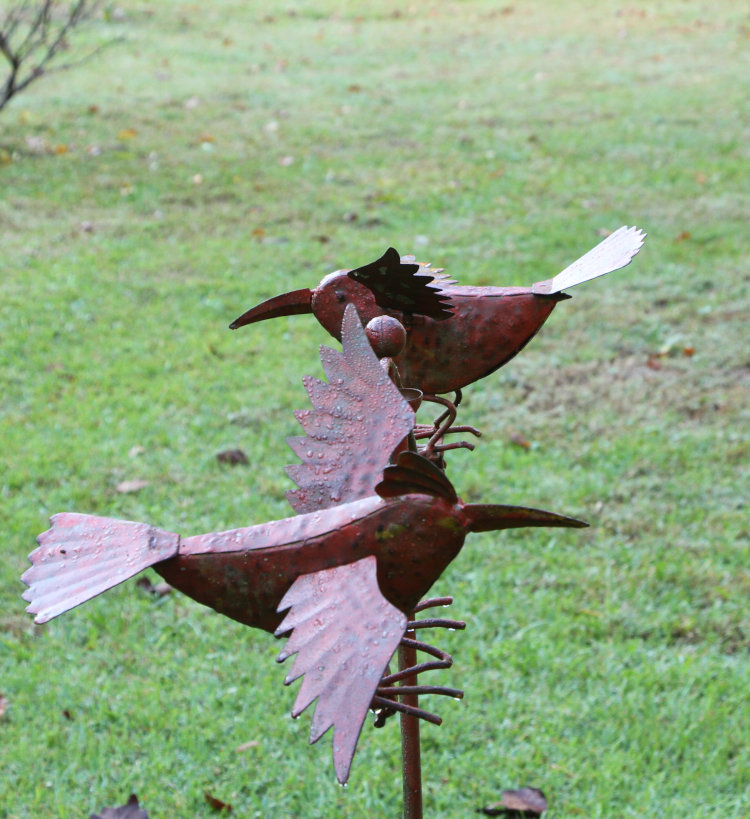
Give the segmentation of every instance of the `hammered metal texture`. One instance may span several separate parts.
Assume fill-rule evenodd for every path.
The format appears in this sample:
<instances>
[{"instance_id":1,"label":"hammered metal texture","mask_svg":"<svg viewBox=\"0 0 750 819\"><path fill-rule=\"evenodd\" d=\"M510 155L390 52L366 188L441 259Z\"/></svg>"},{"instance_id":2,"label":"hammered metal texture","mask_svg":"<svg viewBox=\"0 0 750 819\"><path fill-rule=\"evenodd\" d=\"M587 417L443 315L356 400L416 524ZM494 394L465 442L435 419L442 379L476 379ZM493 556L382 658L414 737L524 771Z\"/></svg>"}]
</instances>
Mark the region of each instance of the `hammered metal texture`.
<instances>
[{"instance_id":1,"label":"hammered metal texture","mask_svg":"<svg viewBox=\"0 0 750 819\"><path fill-rule=\"evenodd\" d=\"M29 586L22 597L30 603L26 611L36 614L35 622L43 623L128 579L146 568L177 553L179 537L146 524L75 513L59 513L50 518L51 528L38 536L39 547L28 556L33 565L20 578Z\"/></svg>"},{"instance_id":2,"label":"hammered metal texture","mask_svg":"<svg viewBox=\"0 0 750 819\"><path fill-rule=\"evenodd\" d=\"M293 631L278 658L279 663L296 653L293 666L285 680L286 685L305 675L291 714L296 718L317 698L310 734L310 742L314 743L333 725L333 766L340 783L346 782L359 736L373 697L388 664L406 630L407 617L385 599L378 588L376 557L370 556L353 563L302 576L296 580L279 605L280 610L291 609L277 630L277 635Z\"/></svg>"},{"instance_id":3,"label":"hammered metal texture","mask_svg":"<svg viewBox=\"0 0 750 819\"><path fill-rule=\"evenodd\" d=\"M328 384L316 379L303 379L314 409L294 413L307 436L289 438L287 442L303 463L287 467L287 473L300 488L287 492L288 501L298 513L310 512L372 495L393 450L414 427L415 414L378 362L353 306L349 305L345 311L342 328L343 353L321 346L320 354Z\"/></svg>"}]
</instances>

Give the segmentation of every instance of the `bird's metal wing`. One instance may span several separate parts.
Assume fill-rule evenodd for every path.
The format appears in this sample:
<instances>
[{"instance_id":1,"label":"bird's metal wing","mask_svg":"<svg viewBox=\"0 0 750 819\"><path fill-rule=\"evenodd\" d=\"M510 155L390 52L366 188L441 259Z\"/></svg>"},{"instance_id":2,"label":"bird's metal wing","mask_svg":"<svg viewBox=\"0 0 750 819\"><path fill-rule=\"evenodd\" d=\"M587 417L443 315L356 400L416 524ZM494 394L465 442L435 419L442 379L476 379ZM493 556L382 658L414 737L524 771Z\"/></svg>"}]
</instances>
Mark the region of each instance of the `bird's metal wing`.
<instances>
[{"instance_id":1,"label":"bird's metal wing","mask_svg":"<svg viewBox=\"0 0 750 819\"><path fill-rule=\"evenodd\" d=\"M332 725L334 769L339 782L346 783L359 736L378 684L407 627L407 617L384 598L378 586L376 557L369 556L356 562L301 576L294 583L281 601L278 610L291 609L276 631L277 636L293 631L278 659L280 663L293 654L297 655L292 669L285 679L287 685L304 675L292 712L295 719L317 698L309 741L314 744Z\"/></svg>"},{"instance_id":2,"label":"bird's metal wing","mask_svg":"<svg viewBox=\"0 0 750 819\"><path fill-rule=\"evenodd\" d=\"M451 317L450 298L440 287L432 284L437 278L441 285L449 284L446 278L433 271L427 270L429 266L416 263L404 263L396 250L391 247L376 261L348 272L349 277L369 288L373 294L378 305L384 308L398 310L406 313L423 315L438 320L443 320Z\"/></svg>"},{"instance_id":3,"label":"bird's metal wing","mask_svg":"<svg viewBox=\"0 0 750 819\"><path fill-rule=\"evenodd\" d=\"M342 324L342 352L321 346L321 359L328 383L309 377L302 379L313 404L313 410L296 411L295 415L305 431L305 436L288 438L288 444L303 463L287 466L287 473L299 487L286 493L289 502L298 514L312 512L373 495L393 451L414 427L414 413L382 367L370 346L354 306L348 304Z\"/></svg>"},{"instance_id":4,"label":"bird's metal wing","mask_svg":"<svg viewBox=\"0 0 750 819\"><path fill-rule=\"evenodd\" d=\"M609 273L626 266L642 247L646 234L636 227L622 226L564 270L549 280L533 285L532 292L541 295L552 295L565 289Z\"/></svg>"}]
</instances>

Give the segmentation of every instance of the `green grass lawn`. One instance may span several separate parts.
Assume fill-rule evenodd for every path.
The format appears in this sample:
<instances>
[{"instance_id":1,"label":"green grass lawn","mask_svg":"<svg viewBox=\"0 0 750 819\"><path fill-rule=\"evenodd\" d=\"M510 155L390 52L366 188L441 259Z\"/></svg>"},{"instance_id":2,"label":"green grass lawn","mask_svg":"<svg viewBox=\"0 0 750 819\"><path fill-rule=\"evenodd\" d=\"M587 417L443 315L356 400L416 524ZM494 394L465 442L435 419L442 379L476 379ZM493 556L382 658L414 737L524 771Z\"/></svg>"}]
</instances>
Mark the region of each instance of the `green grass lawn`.
<instances>
[{"instance_id":1,"label":"green grass lawn","mask_svg":"<svg viewBox=\"0 0 750 819\"><path fill-rule=\"evenodd\" d=\"M309 715L289 719L295 691L283 687L277 642L174 594L156 600L130 582L41 628L25 613L19 577L50 513L71 510L145 521L188 535L288 516L285 437L299 430L291 411L307 405L301 375L320 374L317 346L330 340L312 317L290 317L229 333L227 324L251 305L282 291L315 285L326 272L374 260L389 244L434 262L465 284L528 284L556 273L621 224L636 224L650 233L645 248L629 268L578 288L516 361L466 391L460 419L486 433L476 451L452 454L450 475L463 499L542 506L590 520L588 531L534 530L473 536L433 591L456 597L449 615L467 620L467 632L433 635L456 663L430 681L466 689L465 701L430 701L445 723L422 728L426 815L468 817L508 788L534 785L548 794L548 817L747 817L750 813L750 577L747 509L750 276L747 239L750 216L750 14L741 3L488 2L283 2L179 3L121 2L123 13L79 31L79 44L126 38L84 66L34 84L0 115L0 492L4 541L0 580L0 816L78 819L136 793L152 818L214 816L203 791L232 804L241 817L397 817L401 805L398 725L363 732L347 789L335 785L329 737L308 748ZM215 453L241 446L251 466L222 466ZM126 479L149 482L135 494L116 491Z\"/></svg>"}]
</instances>

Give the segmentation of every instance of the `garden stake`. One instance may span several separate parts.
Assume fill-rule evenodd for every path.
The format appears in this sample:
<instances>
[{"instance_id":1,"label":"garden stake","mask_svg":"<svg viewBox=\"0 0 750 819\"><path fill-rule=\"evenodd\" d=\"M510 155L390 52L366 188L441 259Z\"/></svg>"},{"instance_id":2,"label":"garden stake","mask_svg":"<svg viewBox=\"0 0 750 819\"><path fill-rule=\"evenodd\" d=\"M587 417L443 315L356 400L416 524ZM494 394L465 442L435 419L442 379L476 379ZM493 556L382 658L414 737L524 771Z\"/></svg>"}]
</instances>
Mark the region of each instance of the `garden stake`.
<instances>
[{"instance_id":1,"label":"garden stake","mask_svg":"<svg viewBox=\"0 0 750 819\"><path fill-rule=\"evenodd\" d=\"M402 712L400 718L402 754L403 804L404 819L422 819L423 813L422 804L421 756L419 719L416 715ZM403 671L415 667L417 661L416 648L402 640L398 650L399 662L399 670ZM418 708L419 698L416 692L410 691L402 695L401 701L413 708ZM417 675L413 674L402 679L401 688L417 687ZM407 630L405 637L412 640L415 632Z\"/></svg>"},{"instance_id":2,"label":"garden stake","mask_svg":"<svg viewBox=\"0 0 750 819\"><path fill-rule=\"evenodd\" d=\"M446 450L473 447L469 442L444 443L447 433L480 433L471 426L453 426L463 387L498 368L516 354L536 332L568 287L626 265L642 245L643 233L623 227L556 277L528 288L475 288L454 286L446 278L390 248L382 258L359 269L332 273L313 291L298 291L272 299L238 318L232 328L278 315L312 312L343 345L342 353L322 346L321 359L328 383L309 377L302 379L314 408L295 413L306 434L287 441L301 462L286 469L297 487L286 495L297 516L239 529L184 538L146 524L74 513L55 514L30 557L32 565L23 575L29 610L41 624L151 567L178 590L234 620L289 638L277 661L297 655L285 685L304 676L291 714L296 717L316 700L309 742L316 742L333 725L333 763L338 782L345 784L367 712L373 709L377 728L399 711L401 727L404 817L422 819L420 718L440 726L440 717L420 707L420 695L464 696L461 690L419 683L419 674L452 666L451 655L415 637L424 628L464 629L465 622L440 618L415 619L416 613L453 601L448 597L420 600L460 551L467 533L532 526L583 527L584 521L533 508L463 503L443 471ZM445 408L432 425L416 425L415 413L423 398ZM398 668L392 675L387 666L398 649ZM455 391L454 402L436 394ZM418 662L419 650L433 658Z\"/></svg>"}]
</instances>

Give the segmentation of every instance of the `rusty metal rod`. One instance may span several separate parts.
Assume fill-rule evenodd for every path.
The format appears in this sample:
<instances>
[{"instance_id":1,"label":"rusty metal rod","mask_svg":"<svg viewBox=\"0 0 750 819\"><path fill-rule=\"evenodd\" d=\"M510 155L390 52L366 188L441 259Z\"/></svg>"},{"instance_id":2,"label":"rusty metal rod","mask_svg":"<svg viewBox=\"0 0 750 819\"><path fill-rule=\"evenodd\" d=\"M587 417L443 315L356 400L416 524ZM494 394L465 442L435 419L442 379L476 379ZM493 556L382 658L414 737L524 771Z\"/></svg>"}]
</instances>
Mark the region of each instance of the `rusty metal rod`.
<instances>
[{"instance_id":1,"label":"rusty metal rod","mask_svg":"<svg viewBox=\"0 0 750 819\"><path fill-rule=\"evenodd\" d=\"M422 719L438 726L442 725L442 718L421 708L410 706L395 700L374 695L372 702L377 705L392 712L399 711L397 712L413 715L418 718Z\"/></svg>"},{"instance_id":2,"label":"rusty metal rod","mask_svg":"<svg viewBox=\"0 0 750 819\"><path fill-rule=\"evenodd\" d=\"M462 690L439 686L420 685L414 686L401 685L399 686L391 686L379 687L377 690L377 696L382 697L390 697L399 695L412 693L422 695L436 694L454 697L461 700L465 694Z\"/></svg>"},{"instance_id":3,"label":"rusty metal rod","mask_svg":"<svg viewBox=\"0 0 750 819\"><path fill-rule=\"evenodd\" d=\"M439 627L447 628L450 630L463 630L467 627L465 621L452 620L441 618L435 618L412 621L408 623L408 630Z\"/></svg>"},{"instance_id":4,"label":"rusty metal rod","mask_svg":"<svg viewBox=\"0 0 750 819\"><path fill-rule=\"evenodd\" d=\"M441 606L447 606L453 603L453 597L449 596L445 596L443 597L429 598L422 601L415 606L414 613L417 613L426 609Z\"/></svg>"},{"instance_id":5,"label":"rusty metal rod","mask_svg":"<svg viewBox=\"0 0 750 819\"><path fill-rule=\"evenodd\" d=\"M423 819L422 798L420 733L419 717L412 713L407 713L402 710L400 716L402 748L402 768L404 819ZM403 638L399 650L399 670L406 671L415 667L417 647L415 640ZM401 698L401 703L411 708L418 708L418 694L406 693ZM417 686L417 675L413 672L403 680L404 687ZM407 618L413 620L413 614ZM413 636L413 632L406 632Z\"/></svg>"}]
</instances>

